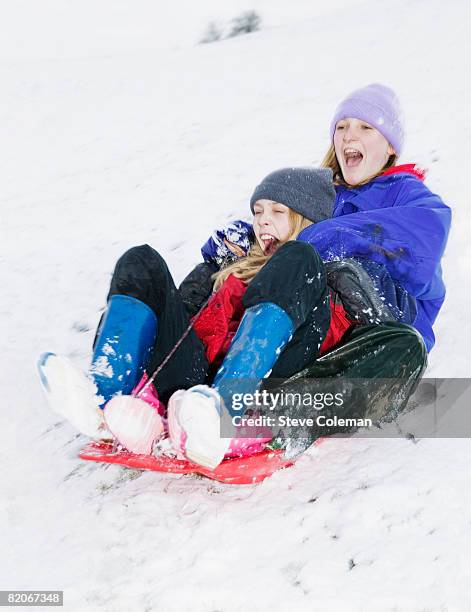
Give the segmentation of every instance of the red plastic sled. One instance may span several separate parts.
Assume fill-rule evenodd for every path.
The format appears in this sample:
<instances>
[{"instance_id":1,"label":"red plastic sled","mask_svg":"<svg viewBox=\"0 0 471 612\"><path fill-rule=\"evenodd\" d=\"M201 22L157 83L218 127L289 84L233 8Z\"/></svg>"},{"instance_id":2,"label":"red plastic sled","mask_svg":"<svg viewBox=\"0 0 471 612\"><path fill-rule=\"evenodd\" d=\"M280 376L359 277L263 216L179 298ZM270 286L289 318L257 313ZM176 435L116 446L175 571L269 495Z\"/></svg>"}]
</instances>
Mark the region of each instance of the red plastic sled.
<instances>
[{"instance_id":1,"label":"red plastic sled","mask_svg":"<svg viewBox=\"0 0 471 612\"><path fill-rule=\"evenodd\" d=\"M180 460L165 456L138 455L122 450L114 450L113 442L102 440L88 443L79 454L79 457L85 460L119 464L128 467L177 474L187 474L196 473L227 484L252 484L260 482L280 469L293 465L294 461L285 459L281 450L266 450L249 457L228 459L223 461L215 470L205 468L185 460Z\"/></svg>"}]
</instances>

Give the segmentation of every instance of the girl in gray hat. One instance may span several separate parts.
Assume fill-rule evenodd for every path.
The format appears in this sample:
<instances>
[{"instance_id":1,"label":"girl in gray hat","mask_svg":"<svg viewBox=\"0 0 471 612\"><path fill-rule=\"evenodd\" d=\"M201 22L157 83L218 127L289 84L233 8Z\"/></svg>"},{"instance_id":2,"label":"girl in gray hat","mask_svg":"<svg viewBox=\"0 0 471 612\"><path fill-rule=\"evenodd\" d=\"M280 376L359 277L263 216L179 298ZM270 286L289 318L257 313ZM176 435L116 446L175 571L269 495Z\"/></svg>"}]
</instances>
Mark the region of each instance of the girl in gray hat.
<instances>
[{"instance_id":1,"label":"girl in gray hat","mask_svg":"<svg viewBox=\"0 0 471 612\"><path fill-rule=\"evenodd\" d=\"M330 302L323 262L311 246L294 240L302 230L331 216L335 192L330 169L286 168L272 173L257 186L250 201L255 239L247 255L218 271L210 264L201 264L187 277L178 291L163 258L148 245L131 248L117 262L108 296L108 306L98 330L88 379L63 358L51 353L42 356L39 365L42 380L52 406L88 435L102 438L104 431L103 410L109 428L129 450L151 452L153 436L162 433L160 417L165 415L165 405L174 393L169 414L170 430L178 452L207 466L217 465L226 453L239 452L218 435L211 438L222 409L231 413L231 382L235 377L250 380L249 390L254 390L270 371L273 376L287 377L297 372L333 344L353 324ZM136 411L129 411L111 398L141 392L140 397L154 408L141 419L144 432L137 425ZM199 404L196 430L191 406ZM149 381L155 370L159 375Z\"/></svg>"}]
</instances>

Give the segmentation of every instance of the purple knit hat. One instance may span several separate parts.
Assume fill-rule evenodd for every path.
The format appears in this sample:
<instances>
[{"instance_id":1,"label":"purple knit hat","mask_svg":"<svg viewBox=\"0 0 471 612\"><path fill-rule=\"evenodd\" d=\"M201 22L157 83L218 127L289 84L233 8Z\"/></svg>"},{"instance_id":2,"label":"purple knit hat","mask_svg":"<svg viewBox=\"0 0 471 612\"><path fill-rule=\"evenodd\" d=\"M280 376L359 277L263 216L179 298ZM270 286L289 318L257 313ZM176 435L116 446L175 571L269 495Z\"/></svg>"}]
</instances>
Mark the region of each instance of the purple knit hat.
<instances>
[{"instance_id":1,"label":"purple knit hat","mask_svg":"<svg viewBox=\"0 0 471 612\"><path fill-rule=\"evenodd\" d=\"M386 86L375 83L354 91L341 102L337 108L330 127L330 134L332 140L337 122L346 118L354 118L365 121L375 127L388 141L393 147L399 157L403 146L404 138L404 130L402 112L399 101L393 90Z\"/></svg>"}]
</instances>

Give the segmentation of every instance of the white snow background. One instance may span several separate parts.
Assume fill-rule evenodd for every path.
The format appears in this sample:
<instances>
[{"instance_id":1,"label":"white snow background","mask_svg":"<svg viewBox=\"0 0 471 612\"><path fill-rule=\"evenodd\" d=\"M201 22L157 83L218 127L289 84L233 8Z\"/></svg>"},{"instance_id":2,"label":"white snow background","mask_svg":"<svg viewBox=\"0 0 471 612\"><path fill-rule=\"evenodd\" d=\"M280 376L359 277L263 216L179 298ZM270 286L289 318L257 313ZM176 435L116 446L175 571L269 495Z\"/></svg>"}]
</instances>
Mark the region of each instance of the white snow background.
<instances>
[{"instance_id":1,"label":"white snow background","mask_svg":"<svg viewBox=\"0 0 471 612\"><path fill-rule=\"evenodd\" d=\"M308 452L295 466L256 486L226 486L203 479L141 472L81 461L76 455L86 440L48 410L35 373L35 359L44 349L66 354L85 368L115 260L127 247L147 242L162 253L178 282L200 258L199 248L215 226L249 214L247 200L258 181L276 167L319 163L328 145L328 125L337 102L353 88L377 81L391 85L401 97L407 120L407 143L402 159L429 167L427 184L454 208L454 224L443 267L449 295L436 325L437 343L426 375L464 377L469 374L470 219L467 163L471 136L469 2L456 0L338 1L278 0L226 1L92 0L19 0L2 3L0 10L1 331L1 589L64 589L66 610L247 611L469 611L471 607L471 443L467 440L331 440ZM205 45L196 44L211 20L224 24L246 9L257 9L263 20L261 32Z\"/></svg>"}]
</instances>

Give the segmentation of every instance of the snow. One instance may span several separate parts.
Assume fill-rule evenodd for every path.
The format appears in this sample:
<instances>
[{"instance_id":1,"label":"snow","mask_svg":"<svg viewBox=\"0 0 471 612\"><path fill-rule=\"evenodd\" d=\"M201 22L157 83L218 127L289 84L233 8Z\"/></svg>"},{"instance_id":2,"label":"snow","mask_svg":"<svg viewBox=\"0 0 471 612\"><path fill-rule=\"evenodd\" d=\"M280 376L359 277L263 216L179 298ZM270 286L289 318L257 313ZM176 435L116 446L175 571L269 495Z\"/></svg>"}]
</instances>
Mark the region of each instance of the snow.
<instances>
[{"instance_id":1,"label":"snow","mask_svg":"<svg viewBox=\"0 0 471 612\"><path fill-rule=\"evenodd\" d=\"M2 589L65 589L65 610L219 610L462 611L471 609L469 556L471 495L469 485L471 445L467 439L373 439L331 440L309 451L295 466L256 486L231 487L196 478L144 473L79 461L76 455L86 440L48 410L35 373L35 359L44 349L62 353L85 368L115 261L128 246L147 242L162 252L178 282L199 259L199 248L216 226L238 217L249 219L248 197L260 178L278 167L319 163L328 145L328 127L335 105L348 91L373 81L385 82L398 92L407 115L407 141L402 159L430 168L427 183L454 208L454 226L443 265L449 295L436 325L437 345L430 356L429 377L467 377L469 368L470 325L468 321L471 263L466 164L471 128L469 105L470 7L465 1L414 0L313 2L306 0L200 1L176 0L172 3L122 0L19 0L3 7L0 21L1 213L1 335L4 347L1 367ZM196 45L210 20L226 23L247 8L259 11L263 20L261 32L205 45Z\"/></svg>"}]
</instances>

